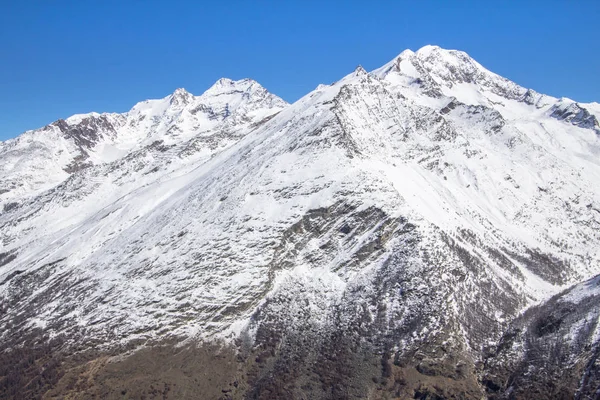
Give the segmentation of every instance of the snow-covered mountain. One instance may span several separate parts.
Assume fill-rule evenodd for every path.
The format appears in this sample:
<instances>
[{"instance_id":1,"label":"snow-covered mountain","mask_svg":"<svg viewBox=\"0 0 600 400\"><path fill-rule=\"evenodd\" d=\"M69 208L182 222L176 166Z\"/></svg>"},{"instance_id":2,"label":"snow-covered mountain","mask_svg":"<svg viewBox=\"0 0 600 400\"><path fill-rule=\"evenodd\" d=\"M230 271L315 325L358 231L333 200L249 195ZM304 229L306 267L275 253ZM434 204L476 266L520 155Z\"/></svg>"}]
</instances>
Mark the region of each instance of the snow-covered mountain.
<instances>
[{"instance_id":1,"label":"snow-covered mountain","mask_svg":"<svg viewBox=\"0 0 600 400\"><path fill-rule=\"evenodd\" d=\"M5 348L51 348L42 353L65 357L53 370L60 371L42 387L64 393L104 390L102 397L121 396L117 384L105 384L101 372L143 357L140 344L151 351L166 343L201 343L213 365L235 364L217 377L209 371L200 377L207 398L451 398L511 397L525 386L522 380L498 380L515 372L520 359L527 359L526 342L500 358L489 358L489 349L501 345L526 313L568 287L600 274L600 103L585 104L539 94L488 71L463 52L427 46L415 52L408 50L370 74L361 67L331 85L321 85L290 106L252 80L220 80L199 97L179 89L166 98L139 103L126 114L80 114L0 144L0 340ZM89 388L64 384L74 378L73 362L88 375L85 365L95 365L96 383ZM96 367L99 359L129 349L139 350L125 360ZM169 376L159 384L180 385L169 393L176 398L189 397L178 378ZM565 393L584 393L580 374L574 374ZM574 324L560 340L576 340L572 332L587 324ZM149 396L149 390L129 385L126 392ZM596 334L585 336L589 348L598 349ZM582 355L579 345L573 347L572 358ZM75 362L72 354L89 354ZM228 360L225 348L238 355Z\"/></svg>"},{"instance_id":2,"label":"snow-covered mountain","mask_svg":"<svg viewBox=\"0 0 600 400\"><path fill-rule=\"evenodd\" d=\"M167 146L180 146L182 153L179 158L191 158L194 162L198 158L206 157L230 145L249 130L287 105L283 100L267 91L255 81L248 79L237 81L222 78L200 96L194 96L181 88L165 98L140 102L125 114L94 113L75 115L65 120L59 120L41 129L27 132L17 138L0 143L1 165L0 202L41 193L65 181L72 174L78 170L107 164L123 159L160 141Z\"/></svg>"}]
</instances>

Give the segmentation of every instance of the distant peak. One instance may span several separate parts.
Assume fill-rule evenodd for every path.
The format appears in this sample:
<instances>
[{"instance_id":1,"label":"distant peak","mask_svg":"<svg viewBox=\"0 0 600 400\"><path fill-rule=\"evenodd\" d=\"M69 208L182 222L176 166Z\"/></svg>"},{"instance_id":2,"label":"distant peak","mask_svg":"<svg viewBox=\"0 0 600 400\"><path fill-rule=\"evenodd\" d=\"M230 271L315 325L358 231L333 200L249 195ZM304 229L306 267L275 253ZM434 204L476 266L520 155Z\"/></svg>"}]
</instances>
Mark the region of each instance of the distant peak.
<instances>
[{"instance_id":1,"label":"distant peak","mask_svg":"<svg viewBox=\"0 0 600 400\"><path fill-rule=\"evenodd\" d=\"M218 79L213 86L214 87L222 87L235 85L233 80L228 78L223 77L219 79Z\"/></svg>"},{"instance_id":2,"label":"distant peak","mask_svg":"<svg viewBox=\"0 0 600 400\"><path fill-rule=\"evenodd\" d=\"M470 55L463 51L451 49L445 49L435 45L426 45L421 48L415 53L419 59L423 60L426 59L435 59L439 61L448 62L455 62L459 60L463 62L476 62Z\"/></svg>"},{"instance_id":3,"label":"distant peak","mask_svg":"<svg viewBox=\"0 0 600 400\"><path fill-rule=\"evenodd\" d=\"M180 106L184 106L188 104L193 98L194 96L183 88L177 88L170 97L170 103L171 105Z\"/></svg>"},{"instance_id":4,"label":"distant peak","mask_svg":"<svg viewBox=\"0 0 600 400\"><path fill-rule=\"evenodd\" d=\"M100 116L102 114L100 114L96 112L89 112L91 113L80 114L76 114L69 117L65 119L65 122L70 125L78 124L79 123L85 119L90 117L95 118Z\"/></svg>"},{"instance_id":5,"label":"distant peak","mask_svg":"<svg viewBox=\"0 0 600 400\"><path fill-rule=\"evenodd\" d=\"M439 46L435 45L426 45L422 47L416 52L417 55L426 57L430 55L432 53L436 51L442 50Z\"/></svg>"},{"instance_id":6,"label":"distant peak","mask_svg":"<svg viewBox=\"0 0 600 400\"><path fill-rule=\"evenodd\" d=\"M215 82L205 93L209 95L218 95L226 93L230 93L234 91L238 92L241 91L246 91L253 87L262 87L257 82L251 79L247 78L235 81L231 79L227 78L221 78Z\"/></svg>"},{"instance_id":7,"label":"distant peak","mask_svg":"<svg viewBox=\"0 0 600 400\"><path fill-rule=\"evenodd\" d=\"M173 95L176 96L184 96L192 94L185 89L183 88L178 88L174 91Z\"/></svg>"},{"instance_id":8,"label":"distant peak","mask_svg":"<svg viewBox=\"0 0 600 400\"><path fill-rule=\"evenodd\" d=\"M216 81L213 87L221 87L236 86L247 85L252 84L257 82L249 78L245 78L238 80L231 80L233 79L223 77Z\"/></svg>"},{"instance_id":9,"label":"distant peak","mask_svg":"<svg viewBox=\"0 0 600 400\"><path fill-rule=\"evenodd\" d=\"M359 65L355 68L354 73L357 76L366 75L367 73L367 71L360 65Z\"/></svg>"},{"instance_id":10,"label":"distant peak","mask_svg":"<svg viewBox=\"0 0 600 400\"><path fill-rule=\"evenodd\" d=\"M427 45L418 50L415 54L420 63L431 72L441 73L443 69L449 75L455 75L459 69L470 74L479 71L487 74L491 73L482 66L468 54L465 51L444 49L438 46L431 45Z\"/></svg>"},{"instance_id":11,"label":"distant peak","mask_svg":"<svg viewBox=\"0 0 600 400\"><path fill-rule=\"evenodd\" d=\"M409 58L409 57L414 55L415 54L412 50L408 49L406 49L399 54L397 58L406 59L404 58Z\"/></svg>"}]
</instances>

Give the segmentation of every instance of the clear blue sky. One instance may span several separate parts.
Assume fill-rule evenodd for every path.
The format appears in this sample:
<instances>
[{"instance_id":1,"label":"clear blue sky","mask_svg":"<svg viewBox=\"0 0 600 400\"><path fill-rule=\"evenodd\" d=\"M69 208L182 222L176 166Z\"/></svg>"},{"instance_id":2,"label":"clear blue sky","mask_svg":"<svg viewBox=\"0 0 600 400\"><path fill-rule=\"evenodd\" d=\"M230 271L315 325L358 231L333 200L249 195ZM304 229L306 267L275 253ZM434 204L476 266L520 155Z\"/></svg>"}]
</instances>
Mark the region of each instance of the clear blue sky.
<instances>
[{"instance_id":1,"label":"clear blue sky","mask_svg":"<svg viewBox=\"0 0 600 400\"><path fill-rule=\"evenodd\" d=\"M600 0L528 1L309 1L143 1L126 0L34 1L1 1L0 13L0 141L76 113L112 111L124 112L143 99L164 97L181 86L198 95L222 76L238 79L249 77L258 81L270 91L292 102L321 83L331 83L361 64L369 71L383 64L407 48L415 50L428 43L464 50L489 69L540 92L587 102L600 100Z\"/></svg>"}]
</instances>

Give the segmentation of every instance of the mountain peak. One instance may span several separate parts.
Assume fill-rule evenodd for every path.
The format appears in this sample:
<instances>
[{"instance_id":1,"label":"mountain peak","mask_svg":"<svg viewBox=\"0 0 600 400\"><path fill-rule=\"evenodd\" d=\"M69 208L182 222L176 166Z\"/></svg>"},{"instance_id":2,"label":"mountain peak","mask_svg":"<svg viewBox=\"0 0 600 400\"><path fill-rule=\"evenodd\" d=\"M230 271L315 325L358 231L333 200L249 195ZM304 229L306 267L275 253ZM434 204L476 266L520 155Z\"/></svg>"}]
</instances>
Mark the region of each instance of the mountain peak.
<instances>
[{"instance_id":1,"label":"mountain peak","mask_svg":"<svg viewBox=\"0 0 600 400\"><path fill-rule=\"evenodd\" d=\"M421 48L415 53L418 59L425 61L431 64L446 65L453 65L457 66L462 65L472 65L479 69L485 69L465 52L451 49L445 49L435 45L426 45Z\"/></svg>"},{"instance_id":2,"label":"mountain peak","mask_svg":"<svg viewBox=\"0 0 600 400\"><path fill-rule=\"evenodd\" d=\"M189 92L184 88L177 88L173 93L174 96L184 96L192 94Z\"/></svg>"},{"instance_id":3,"label":"mountain peak","mask_svg":"<svg viewBox=\"0 0 600 400\"><path fill-rule=\"evenodd\" d=\"M384 78L391 74L390 79L397 84L409 86L416 83L423 89L423 93L430 97L439 97L443 95L458 97L460 101L469 104L474 103L484 105L488 104L485 93L489 93L509 99L533 103L533 99L526 95L527 90L513 82L490 71L480 64L464 51L444 49L436 45L427 45L414 52L405 49L398 57L372 72L378 77ZM475 85L465 90L457 89L463 84ZM473 94L479 91L479 95ZM543 102L536 105L541 106Z\"/></svg>"},{"instance_id":4,"label":"mountain peak","mask_svg":"<svg viewBox=\"0 0 600 400\"><path fill-rule=\"evenodd\" d=\"M214 95L229 94L235 92L245 92L249 89L254 86L259 87L263 87L252 79L246 78L239 80L234 80L227 78L221 78L215 82L203 95Z\"/></svg>"},{"instance_id":5,"label":"mountain peak","mask_svg":"<svg viewBox=\"0 0 600 400\"><path fill-rule=\"evenodd\" d=\"M98 117L102 114L100 114L96 112L91 112L89 113L75 114L65 119L65 122L70 125L78 124L79 123L83 120L87 118L94 117Z\"/></svg>"},{"instance_id":6,"label":"mountain peak","mask_svg":"<svg viewBox=\"0 0 600 400\"><path fill-rule=\"evenodd\" d=\"M360 65L359 65L355 68L354 73L356 76L365 75L367 74L367 71Z\"/></svg>"},{"instance_id":7,"label":"mountain peak","mask_svg":"<svg viewBox=\"0 0 600 400\"><path fill-rule=\"evenodd\" d=\"M170 104L172 105L179 106L183 106L188 104L192 100L194 96L183 88L177 88L173 93L171 96L170 100Z\"/></svg>"},{"instance_id":8,"label":"mountain peak","mask_svg":"<svg viewBox=\"0 0 600 400\"><path fill-rule=\"evenodd\" d=\"M244 78L239 80L231 80L233 79L223 77L218 80L213 84L212 88L245 87L254 84L258 83L252 79L248 78Z\"/></svg>"},{"instance_id":9,"label":"mountain peak","mask_svg":"<svg viewBox=\"0 0 600 400\"><path fill-rule=\"evenodd\" d=\"M224 77L223 77L219 79L214 83L213 87L225 87L234 85L236 83L232 79Z\"/></svg>"},{"instance_id":10,"label":"mountain peak","mask_svg":"<svg viewBox=\"0 0 600 400\"><path fill-rule=\"evenodd\" d=\"M400 53L396 58L396 59L400 58L402 59L409 58L409 57L414 55L416 53L409 49L406 49Z\"/></svg>"},{"instance_id":11,"label":"mountain peak","mask_svg":"<svg viewBox=\"0 0 600 400\"><path fill-rule=\"evenodd\" d=\"M432 53L441 50L445 50L440 47L436 45L426 45L417 50L416 54L420 56L424 56L426 57L430 55Z\"/></svg>"},{"instance_id":12,"label":"mountain peak","mask_svg":"<svg viewBox=\"0 0 600 400\"><path fill-rule=\"evenodd\" d=\"M376 75L384 76L393 70L404 73L408 71L414 71L408 74L413 77L426 71L429 73L448 75L457 70L461 70L465 68L473 70L473 69L484 70L480 65L467 54L461 51L444 49L436 45L425 45L415 52L409 49L403 51L391 61L380 68L375 70ZM400 64L406 61L406 68L402 68Z\"/></svg>"},{"instance_id":13,"label":"mountain peak","mask_svg":"<svg viewBox=\"0 0 600 400\"><path fill-rule=\"evenodd\" d=\"M220 103L224 102L233 104L241 101L246 102L259 102L268 108L274 107L281 108L287 105L285 101L268 91L259 83L252 79L246 78L239 80L232 80L228 78L221 78L216 82L199 97L206 101Z\"/></svg>"}]
</instances>

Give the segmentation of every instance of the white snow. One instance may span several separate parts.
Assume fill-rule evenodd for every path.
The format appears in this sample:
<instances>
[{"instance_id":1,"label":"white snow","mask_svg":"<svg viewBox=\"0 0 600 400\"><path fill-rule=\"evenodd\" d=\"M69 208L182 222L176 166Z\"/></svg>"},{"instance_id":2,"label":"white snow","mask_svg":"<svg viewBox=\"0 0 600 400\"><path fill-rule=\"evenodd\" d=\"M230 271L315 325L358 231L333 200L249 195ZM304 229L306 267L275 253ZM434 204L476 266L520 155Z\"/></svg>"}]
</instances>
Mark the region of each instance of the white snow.
<instances>
[{"instance_id":1,"label":"white snow","mask_svg":"<svg viewBox=\"0 0 600 400\"><path fill-rule=\"evenodd\" d=\"M527 90L490 72L463 53L428 46L416 52L407 51L372 73L356 70L332 85L322 85L290 106L252 80L221 79L199 97L180 89L163 99L143 101L124 114L83 114L65 120L73 126L93 118L106 118L114 129L100 128L98 142L85 152L91 166L69 175L64 170L81 152L54 124L0 144L0 188L23 184L0 195L0 252L16 251L17 259L0 268L0 283L13 271L43 271L52 261L63 260L30 298L50 290L50 282L65 273L80 285L81 297L64 295L80 325L90 324L92 333L101 335L112 329L127 338L146 328L155 333L162 329L174 334L228 337L248 328L251 314L270 297L300 292L314 300L309 306L318 324L325 324L327 312L352 285L369 285L401 239L394 237L379 254L354 269L347 266L373 237L374 229L343 240L330 235L310 238L297 249L283 234L311 211L343 203L361 211L377 208L394 218L403 217L415 225L427 250L443 248L438 235L445 234L482 260L482 277L467 276L453 298L472 301L479 278L506 285L533 303L600 272L600 139L598 133L551 118L548 111L558 100L545 96L543 107L521 101ZM532 249L564 262L563 285L556 285L517 258ZM425 275L415 289L424 292L452 282L451 270L465 267L449 255L437 276ZM34 322L41 327L59 316L59 302L42 305ZM514 272L499 264L485 249L493 249L515 265ZM281 254L293 261L293 267L278 271L271 263ZM10 297L9 285L1 285L0 297ZM331 242L338 244L334 253L320 249ZM434 322L422 335L435 333ZM4 206L15 203L15 209L2 212ZM503 315L498 309L490 309L490 315ZM597 113L597 102L586 107ZM466 231L480 242L468 241Z\"/></svg>"},{"instance_id":2,"label":"white snow","mask_svg":"<svg viewBox=\"0 0 600 400\"><path fill-rule=\"evenodd\" d=\"M569 291L567 294L561 297L561 301L567 301L575 303L579 303L583 300L590 297L595 296L600 296L600 277L597 277L588 281L577 285L571 289Z\"/></svg>"}]
</instances>

